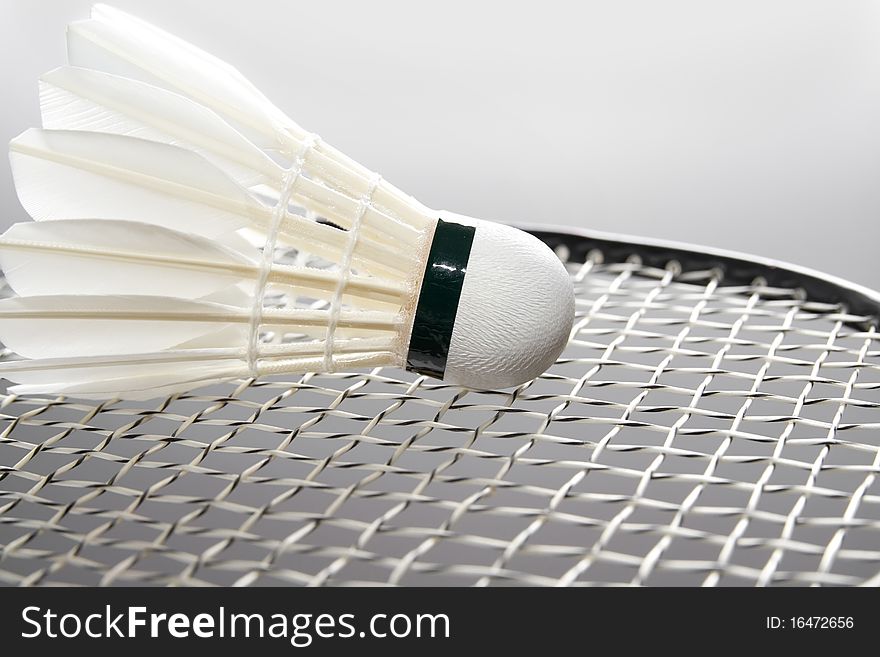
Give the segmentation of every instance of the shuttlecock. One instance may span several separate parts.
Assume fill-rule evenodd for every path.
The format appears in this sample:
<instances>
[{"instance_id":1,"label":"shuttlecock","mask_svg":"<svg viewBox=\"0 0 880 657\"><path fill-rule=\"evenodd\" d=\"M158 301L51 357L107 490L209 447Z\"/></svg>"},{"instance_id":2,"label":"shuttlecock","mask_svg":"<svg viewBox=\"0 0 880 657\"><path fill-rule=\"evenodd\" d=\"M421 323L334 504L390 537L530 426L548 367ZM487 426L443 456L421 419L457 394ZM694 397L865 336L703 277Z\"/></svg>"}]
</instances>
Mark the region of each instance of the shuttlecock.
<instances>
[{"instance_id":1,"label":"shuttlecock","mask_svg":"<svg viewBox=\"0 0 880 657\"><path fill-rule=\"evenodd\" d=\"M557 257L536 238L507 226L432 211L293 123L229 65L133 17L104 6L96 6L90 19L68 27L69 66L48 73L41 79L42 130L30 129L10 143L10 157L19 199L36 222L16 224L0 238L0 263L17 297L0 302L0 341L26 359L0 364L0 374L21 384L12 391L96 397L154 397L218 381L274 374L396 365L473 388L510 387L537 377L554 361L568 340L575 304L570 279ZM293 263L278 254L297 253Z\"/></svg>"}]
</instances>

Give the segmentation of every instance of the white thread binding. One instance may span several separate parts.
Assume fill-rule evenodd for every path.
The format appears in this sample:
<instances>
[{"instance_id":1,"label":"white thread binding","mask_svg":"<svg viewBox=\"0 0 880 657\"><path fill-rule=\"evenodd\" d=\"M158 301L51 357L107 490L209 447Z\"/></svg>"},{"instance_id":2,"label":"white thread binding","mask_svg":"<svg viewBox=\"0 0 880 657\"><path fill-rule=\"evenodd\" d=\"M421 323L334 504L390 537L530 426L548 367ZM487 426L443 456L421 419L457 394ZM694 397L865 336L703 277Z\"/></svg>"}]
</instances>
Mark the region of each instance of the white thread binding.
<instances>
[{"instance_id":1,"label":"white thread binding","mask_svg":"<svg viewBox=\"0 0 880 657\"><path fill-rule=\"evenodd\" d=\"M328 323L325 339L325 346L323 360L323 371L330 373L334 371L333 352L336 331L342 308L342 297L349 280L351 272L351 263L358 239L361 225L366 212L372 206L372 197L381 180L381 176L374 173L371 177L370 183L364 195L359 199L357 211L351 227L345 251L341 260L339 278L330 305Z\"/></svg>"},{"instance_id":2,"label":"white thread binding","mask_svg":"<svg viewBox=\"0 0 880 657\"><path fill-rule=\"evenodd\" d=\"M320 139L317 135L309 134L305 138L301 147L290 167L285 171L278 199L273 209L271 220L263 250L259 275L256 283L249 327L246 361L250 375L256 379L259 375L258 363L259 351L258 342L263 313L264 297L268 280L274 260L274 253L282 219L286 215L294 186L301 174L309 152L319 144Z\"/></svg>"}]
</instances>

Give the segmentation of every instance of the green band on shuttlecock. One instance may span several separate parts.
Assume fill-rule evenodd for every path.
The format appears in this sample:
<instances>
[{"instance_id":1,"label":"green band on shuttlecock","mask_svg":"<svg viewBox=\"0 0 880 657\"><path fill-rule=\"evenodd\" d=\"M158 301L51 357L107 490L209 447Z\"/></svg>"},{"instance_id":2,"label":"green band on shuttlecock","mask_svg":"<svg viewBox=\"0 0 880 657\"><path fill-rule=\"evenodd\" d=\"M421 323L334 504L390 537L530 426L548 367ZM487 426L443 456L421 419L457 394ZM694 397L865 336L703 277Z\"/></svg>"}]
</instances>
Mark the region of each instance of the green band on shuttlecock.
<instances>
[{"instance_id":1,"label":"green band on shuttlecock","mask_svg":"<svg viewBox=\"0 0 880 657\"><path fill-rule=\"evenodd\" d=\"M442 379L444 375L454 324L475 232L474 227L438 220L426 266L413 324L407 360L407 369Z\"/></svg>"}]
</instances>

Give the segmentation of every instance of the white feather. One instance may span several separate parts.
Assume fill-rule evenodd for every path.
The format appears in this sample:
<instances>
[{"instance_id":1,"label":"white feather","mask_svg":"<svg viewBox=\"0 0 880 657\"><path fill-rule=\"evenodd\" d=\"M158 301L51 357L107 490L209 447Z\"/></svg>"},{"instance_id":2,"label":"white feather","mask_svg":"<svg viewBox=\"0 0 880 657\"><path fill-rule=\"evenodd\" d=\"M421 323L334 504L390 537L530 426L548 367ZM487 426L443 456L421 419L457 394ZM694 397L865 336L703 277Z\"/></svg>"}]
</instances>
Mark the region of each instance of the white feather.
<instances>
[{"instance_id":1,"label":"white feather","mask_svg":"<svg viewBox=\"0 0 880 657\"><path fill-rule=\"evenodd\" d=\"M101 368L68 368L63 379L36 380L44 377L31 377L27 374L20 374L15 377L21 384L10 387L9 391L15 394L30 395L70 395L87 399L93 398L102 399L114 397L137 400L149 399L187 391L197 387L247 377L249 372L244 364L234 361L222 361L194 364L182 359L178 362L153 365L138 365L124 364L112 365Z\"/></svg>"},{"instance_id":2,"label":"white feather","mask_svg":"<svg viewBox=\"0 0 880 657\"><path fill-rule=\"evenodd\" d=\"M0 264L11 287L20 296L70 294L108 294L171 295L187 298L202 297L243 281L256 267L259 255L255 249L247 247L250 253L231 249L220 243L198 236L139 222L112 220L76 219L63 221L25 222L14 224L0 238Z\"/></svg>"},{"instance_id":3,"label":"white feather","mask_svg":"<svg viewBox=\"0 0 880 657\"><path fill-rule=\"evenodd\" d=\"M224 343L211 345L215 347L239 347L246 342L247 325L241 322L239 309L219 304L166 297L140 296L61 295L53 296L16 297L0 300L0 335L4 344L19 355L29 358L47 358L138 353L172 348L180 343L213 333L222 337ZM237 323L240 330L235 334L219 331L227 326Z\"/></svg>"},{"instance_id":4,"label":"white feather","mask_svg":"<svg viewBox=\"0 0 880 657\"><path fill-rule=\"evenodd\" d=\"M21 296L60 294L119 294L164 295L193 298L222 294L228 299L231 285L244 285L247 293L252 293L260 271L259 251L238 239L221 242L145 223L119 220L72 219L61 221L25 222L12 225L0 238L0 264L12 288ZM338 279L334 272L310 267L271 265L268 283L288 291L309 292L324 296L335 289ZM349 278L347 298L357 297L359 305L366 308L381 308L400 303L406 296L406 286L383 279L353 275ZM250 305L254 301L247 299L235 305Z\"/></svg>"},{"instance_id":5,"label":"white feather","mask_svg":"<svg viewBox=\"0 0 880 657\"><path fill-rule=\"evenodd\" d=\"M138 81L88 69L67 66L55 69L40 77L40 104L44 129L81 130L127 135L188 148L207 158L247 188L260 183L276 186L281 174L280 167L214 112L176 93Z\"/></svg>"},{"instance_id":6,"label":"white feather","mask_svg":"<svg viewBox=\"0 0 880 657\"><path fill-rule=\"evenodd\" d=\"M276 107L232 66L194 46L140 19L105 5L95 5L91 20L73 23L68 28L68 59L71 64L138 80L173 91L209 108L233 126L260 149L268 153L281 153L289 164L298 153L309 134ZM305 170L310 177L324 180L332 187L345 191L350 198L359 199L370 189L372 174L358 163L323 141L308 154ZM411 197L383 181L371 194L374 207L391 218L383 227L390 234L425 227L424 214L430 212Z\"/></svg>"},{"instance_id":7,"label":"white feather","mask_svg":"<svg viewBox=\"0 0 880 657\"><path fill-rule=\"evenodd\" d=\"M19 198L27 211L35 220L76 218L133 219L210 236L222 235L247 224L248 213L259 211L259 205L235 183L195 153L156 142L108 134L30 129L10 142L10 160Z\"/></svg>"},{"instance_id":8,"label":"white feather","mask_svg":"<svg viewBox=\"0 0 880 657\"><path fill-rule=\"evenodd\" d=\"M19 382L9 390L17 394L68 394L86 398L105 398L113 396L129 399L148 399L184 391L213 383L249 377L252 373L246 363L244 350L240 348L206 348L193 345L185 349L109 356L81 356L0 362L0 375ZM302 343L259 346L258 375L293 369L301 371L312 369L320 362L323 346L320 341ZM368 338L341 343L338 358L342 362L350 359L381 361L393 357L388 339Z\"/></svg>"},{"instance_id":9,"label":"white feather","mask_svg":"<svg viewBox=\"0 0 880 657\"><path fill-rule=\"evenodd\" d=\"M266 231L272 220L272 210L264 206L233 180L198 154L175 146L122 135L73 131L29 129L10 142L10 160L19 200L35 220L83 218L136 220L216 238L247 225ZM347 246L347 233L287 212L281 222L281 240L323 257L338 259ZM394 248L364 237L353 260L366 271L384 273L406 270L414 256Z\"/></svg>"},{"instance_id":10,"label":"white feather","mask_svg":"<svg viewBox=\"0 0 880 657\"><path fill-rule=\"evenodd\" d=\"M56 383L73 384L119 377L121 373L132 372L146 373L160 371L168 372L173 368L181 369L181 363L186 363L188 369L215 366L221 363L234 366L245 362L241 349L207 349L178 350L105 356L56 357L30 360L13 360L0 363L0 374L22 384L49 384Z\"/></svg>"},{"instance_id":11,"label":"white feather","mask_svg":"<svg viewBox=\"0 0 880 657\"><path fill-rule=\"evenodd\" d=\"M232 66L184 41L141 20L106 5L95 5L90 20L76 22L68 26L68 58L71 64L127 77L185 93L207 107L218 110L245 132L246 136L264 150L276 150L282 144L279 134L290 121Z\"/></svg>"},{"instance_id":12,"label":"white feather","mask_svg":"<svg viewBox=\"0 0 880 657\"><path fill-rule=\"evenodd\" d=\"M245 187L265 185L273 198L277 198L284 174L282 168L211 110L180 95L142 82L87 69L67 66L43 74L40 84L41 109L44 128L56 130L84 130L131 136L186 148L201 155ZM294 201L311 206L314 212L349 228L351 219L358 211L358 200L317 180L301 176L294 187ZM366 210L364 233L376 238L384 234L396 239L406 238L413 231L374 207Z\"/></svg>"},{"instance_id":13,"label":"white feather","mask_svg":"<svg viewBox=\"0 0 880 657\"><path fill-rule=\"evenodd\" d=\"M246 343L252 314L252 309L207 301L144 295L48 295L0 299L0 340L13 351L28 358L52 358L56 357L125 354L167 349L198 339L202 347L240 347ZM323 336L329 318L326 310L265 308L262 312L261 328L265 331ZM376 311L343 311L339 314L337 335L341 338L385 332L397 332L401 321L391 313Z\"/></svg>"}]
</instances>

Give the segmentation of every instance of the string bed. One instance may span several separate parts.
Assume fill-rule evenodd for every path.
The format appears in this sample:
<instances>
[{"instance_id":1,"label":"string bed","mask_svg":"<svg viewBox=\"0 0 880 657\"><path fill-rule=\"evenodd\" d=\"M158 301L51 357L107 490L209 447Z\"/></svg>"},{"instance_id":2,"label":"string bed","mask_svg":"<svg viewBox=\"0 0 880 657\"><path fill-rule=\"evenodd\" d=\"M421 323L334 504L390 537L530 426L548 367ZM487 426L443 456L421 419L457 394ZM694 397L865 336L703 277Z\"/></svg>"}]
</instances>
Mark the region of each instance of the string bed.
<instances>
[{"instance_id":1,"label":"string bed","mask_svg":"<svg viewBox=\"0 0 880 657\"><path fill-rule=\"evenodd\" d=\"M0 583L7 585L97 584L108 585L359 585L849 585L880 584L880 355L875 327L837 305L811 301L798 289L726 282L719 270L648 266L635 259L606 263L597 251L583 261L568 264L577 292L577 320L570 344L555 366L538 380L512 392L471 392L396 369L258 379L147 402L85 402L73 399L2 396L0 417Z\"/></svg>"}]
</instances>

